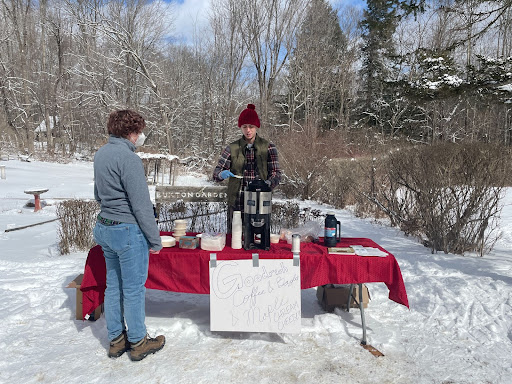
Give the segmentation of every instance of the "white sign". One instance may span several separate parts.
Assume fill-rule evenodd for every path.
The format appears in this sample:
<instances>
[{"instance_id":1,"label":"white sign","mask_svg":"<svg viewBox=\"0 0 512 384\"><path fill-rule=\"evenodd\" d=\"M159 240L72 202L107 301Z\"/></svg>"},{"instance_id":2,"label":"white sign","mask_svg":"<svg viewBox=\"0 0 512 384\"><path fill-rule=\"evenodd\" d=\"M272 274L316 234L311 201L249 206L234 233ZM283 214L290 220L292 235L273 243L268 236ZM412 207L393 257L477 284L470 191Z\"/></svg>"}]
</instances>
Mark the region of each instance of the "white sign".
<instances>
[{"instance_id":1,"label":"white sign","mask_svg":"<svg viewBox=\"0 0 512 384\"><path fill-rule=\"evenodd\" d=\"M293 266L293 259L259 259L259 266L253 266L253 260L217 260L216 267L210 267L210 327L212 331L270 332L279 333L300 333L301 322L300 266Z\"/></svg>"}]
</instances>

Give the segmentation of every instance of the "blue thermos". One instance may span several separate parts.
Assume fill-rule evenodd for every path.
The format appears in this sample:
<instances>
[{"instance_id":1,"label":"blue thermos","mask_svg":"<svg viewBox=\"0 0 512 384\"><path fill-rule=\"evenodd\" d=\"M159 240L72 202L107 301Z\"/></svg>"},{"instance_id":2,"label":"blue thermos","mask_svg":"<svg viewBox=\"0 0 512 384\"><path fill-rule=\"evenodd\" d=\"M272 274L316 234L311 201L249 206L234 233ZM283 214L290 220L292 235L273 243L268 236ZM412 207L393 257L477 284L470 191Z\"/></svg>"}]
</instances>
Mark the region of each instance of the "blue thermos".
<instances>
[{"instance_id":1,"label":"blue thermos","mask_svg":"<svg viewBox=\"0 0 512 384\"><path fill-rule=\"evenodd\" d=\"M324 238L324 242L325 246L330 247L336 247L337 243L341 240L340 231L341 233L340 226L340 221L336 220L333 211L328 211L325 221Z\"/></svg>"}]
</instances>

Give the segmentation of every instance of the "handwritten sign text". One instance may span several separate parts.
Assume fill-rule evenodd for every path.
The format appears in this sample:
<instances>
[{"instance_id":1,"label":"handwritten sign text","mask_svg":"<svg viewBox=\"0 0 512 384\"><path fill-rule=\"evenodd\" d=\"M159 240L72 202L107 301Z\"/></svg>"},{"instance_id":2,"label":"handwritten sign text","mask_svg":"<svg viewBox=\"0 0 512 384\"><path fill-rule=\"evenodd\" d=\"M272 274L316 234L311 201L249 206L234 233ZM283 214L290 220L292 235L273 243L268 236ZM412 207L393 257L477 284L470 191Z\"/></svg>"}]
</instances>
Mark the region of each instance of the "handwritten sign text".
<instances>
[{"instance_id":1,"label":"handwritten sign text","mask_svg":"<svg viewBox=\"0 0 512 384\"><path fill-rule=\"evenodd\" d=\"M272 332L279 333L300 333L301 317L300 280L300 266L293 266L293 259L259 259L259 267L253 267L253 260L229 260L217 261L217 266L210 269L210 325L212 331Z\"/></svg>"}]
</instances>

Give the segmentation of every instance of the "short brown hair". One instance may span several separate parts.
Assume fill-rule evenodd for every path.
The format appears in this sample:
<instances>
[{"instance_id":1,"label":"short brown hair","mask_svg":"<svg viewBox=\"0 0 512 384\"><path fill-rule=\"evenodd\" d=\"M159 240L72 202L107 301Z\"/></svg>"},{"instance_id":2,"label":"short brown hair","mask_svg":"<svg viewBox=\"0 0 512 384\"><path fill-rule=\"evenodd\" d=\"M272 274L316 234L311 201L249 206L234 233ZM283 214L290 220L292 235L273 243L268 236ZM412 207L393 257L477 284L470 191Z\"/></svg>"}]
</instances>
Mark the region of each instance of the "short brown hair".
<instances>
[{"instance_id":1,"label":"short brown hair","mask_svg":"<svg viewBox=\"0 0 512 384\"><path fill-rule=\"evenodd\" d=\"M139 133L145 128L145 121L143 117L139 114L131 110L119 110L111 112L107 123L108 133L116 136L125 138L129 136L132 132Z\"/></svg>"}]
</instances>

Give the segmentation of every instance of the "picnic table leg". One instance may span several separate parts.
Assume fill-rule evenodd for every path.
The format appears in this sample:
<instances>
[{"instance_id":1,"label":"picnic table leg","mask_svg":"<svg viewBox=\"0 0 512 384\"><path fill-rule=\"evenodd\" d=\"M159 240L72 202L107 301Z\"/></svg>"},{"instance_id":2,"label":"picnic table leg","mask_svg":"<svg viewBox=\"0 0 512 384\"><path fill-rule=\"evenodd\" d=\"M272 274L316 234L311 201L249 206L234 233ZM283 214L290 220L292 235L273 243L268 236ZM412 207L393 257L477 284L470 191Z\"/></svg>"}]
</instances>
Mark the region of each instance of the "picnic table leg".
<instances>
[{"instance_id":1,"label":"picnic table leg","mask_svg":"<svg viewBox=\"0 0 512 384\"><path fill-rule=\"evenodd\" d=\"M359 285L359 304L361 315L363 333L363 337L361 342L362 346L367 344L366 331L366 327L364 311L363 294L363 285L361 282Z\"/></svg>"},{"instance_id":2,"label":"picnic table leg","mask_svg":"<svg viewBox=\"0 0 512 384\"><path fill-rule=\"evenodd\" d=\"M359 306L361 315L362 325L363 335L361 343L362 345L366 345L367 343L366 332L366 327L364 311L363 295L362 291L363 287L363 285L361 282L359 285L358 283L359 289ZM355 284L351 284L350 283L349 292L347 303L347 312L349 312L352 297L353 297L354 288Z\"/></svg>"},{"instance_id":3,"label":"picnic table leg","mask_svg":"<svg viewBox=\"0 0 512 384\"><path fill-rule=\"evenodd\" d=\"M353 292L354 284L350 284L348 297L347 302L347 312L349 312L351 303L351 300Z\"/></svg>"}]
</instances>

